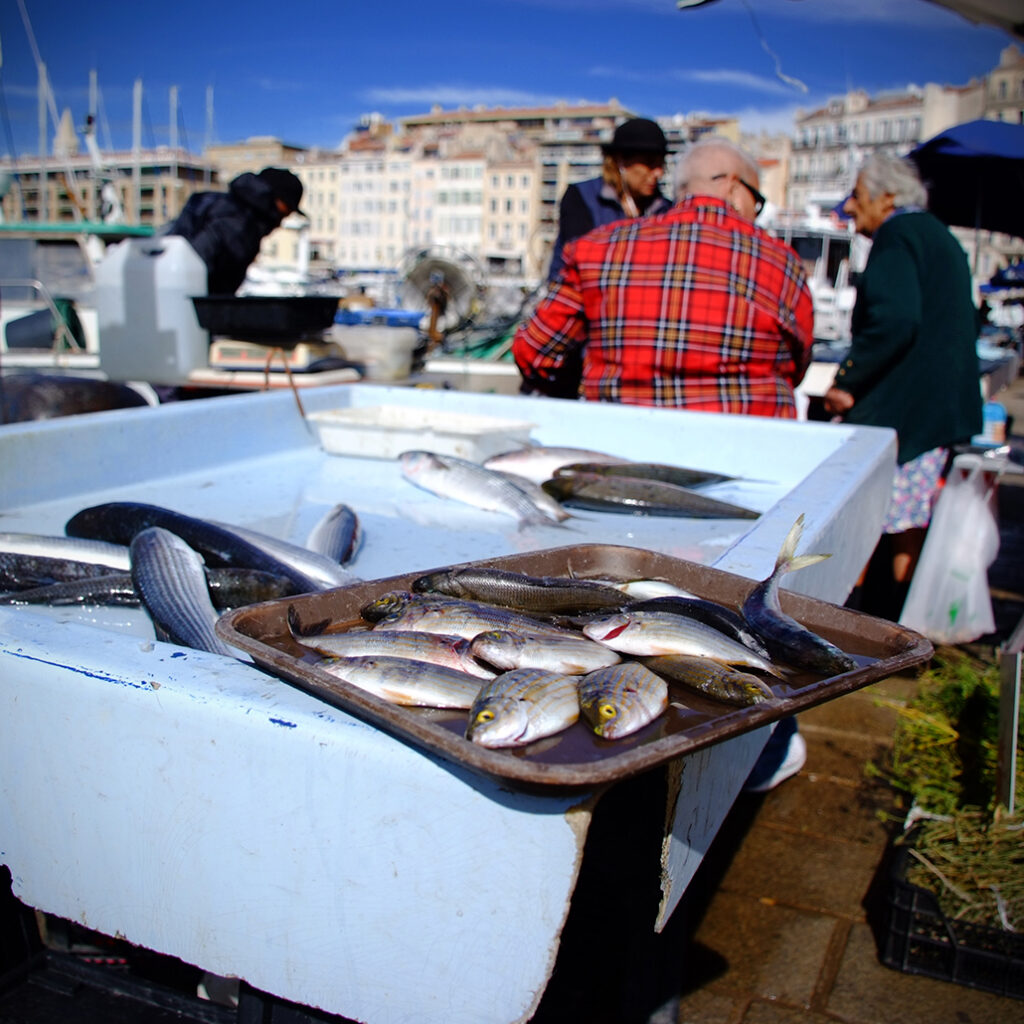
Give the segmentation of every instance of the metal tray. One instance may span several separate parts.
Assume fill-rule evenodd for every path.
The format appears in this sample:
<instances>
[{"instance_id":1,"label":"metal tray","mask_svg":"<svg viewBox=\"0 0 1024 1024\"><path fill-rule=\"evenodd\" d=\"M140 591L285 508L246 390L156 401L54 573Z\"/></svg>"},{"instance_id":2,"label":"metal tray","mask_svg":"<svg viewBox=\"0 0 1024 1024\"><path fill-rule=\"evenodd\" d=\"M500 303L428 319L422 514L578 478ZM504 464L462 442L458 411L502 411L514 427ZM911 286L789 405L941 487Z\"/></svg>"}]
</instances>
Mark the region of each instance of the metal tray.
<instances>
[{"instance_id":1,"label":"metal tray","mask_svg":"<svg viewBox=\"0 0 1024 1024\"><path fill-rule=\"evenodd\" d=\"M197 296L192 299L200 326L214 335L227 336L235 339L261 342L280 347L290 347L307 337L323 332L332 325L338 306L338 296Z\"/></svg>"},{"instance_id":2,"label":"metal tray","mask_svg":"<svg viewBox=\"0 0 1024 1024\"><path fill-rule=\"evenodd\" d=\"M518 749L490 750L464 739L466 712L397 707L315 668L316 656L291 640L287 623L288 608L293 605L303 623L327 619L350 628L360 622L360 607L389 590L408 589L412 580L429 570L420 571L322 592L247 606L221 616L216 628L222 639L250 654L259 666L330 704L363 719L397 737L462 766L522 787L593 787L626 778L702 748L850 692L930 659L933 648L927 639L896 624L790 592L781 594L784 611L857 658L860 668L829 678L797 673L770 683L779 699L776 704L737 708L669 684L670 700L686 704L685 710L670 705L668 711L635 735L609 742L594 735L582 721L560 734ZM625 546L592 544L494 558L468 564L498 567L535 575L664 580L736 610L756 583L750 579L684 560Z\"/></svg>"}]
</instances>

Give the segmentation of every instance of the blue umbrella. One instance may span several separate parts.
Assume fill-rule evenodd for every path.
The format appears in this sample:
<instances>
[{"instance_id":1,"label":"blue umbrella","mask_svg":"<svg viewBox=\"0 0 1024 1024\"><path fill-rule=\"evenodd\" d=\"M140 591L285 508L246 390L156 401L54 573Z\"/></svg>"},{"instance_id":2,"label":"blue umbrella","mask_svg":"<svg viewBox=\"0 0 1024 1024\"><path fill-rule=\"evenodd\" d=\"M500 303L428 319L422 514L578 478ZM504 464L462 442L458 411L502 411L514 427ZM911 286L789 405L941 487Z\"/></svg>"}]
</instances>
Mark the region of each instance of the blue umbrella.
<instances>
[{"instance_id":1,"label":"blue umbrella","mask_svg":"<svg viewBox=\"0 0 1024 1024\"><path fill-rule=\"evenodd\" d=\"M946 224L1000 232L1024 239L1024 125L985 120L975 120L950 128L915 148L908 157L916 163L929 193L929 209Z\"/></svg>"}]
</instances>

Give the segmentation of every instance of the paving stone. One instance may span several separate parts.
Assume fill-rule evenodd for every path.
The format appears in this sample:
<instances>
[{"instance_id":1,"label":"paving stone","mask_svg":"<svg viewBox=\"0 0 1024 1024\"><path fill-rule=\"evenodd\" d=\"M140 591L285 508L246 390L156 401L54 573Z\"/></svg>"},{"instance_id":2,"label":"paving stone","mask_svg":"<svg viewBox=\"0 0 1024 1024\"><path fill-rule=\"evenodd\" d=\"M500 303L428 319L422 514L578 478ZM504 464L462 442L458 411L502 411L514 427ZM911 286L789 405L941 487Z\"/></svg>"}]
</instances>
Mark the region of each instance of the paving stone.
<instances>
[{"instance_id":1,"label":"paving stone","mask_svg":"<svg viewBox=\"0 0 1024 1024\"><path fill-rule=\"evenodd\" d=\"M753 1000L742 1018L742 1024L835 1024L835 1018L801 1008L792 1007L776 1002Z\"/></svg>"},{"instance_id":2,"label":"paving stone","mask_svg":"<svg viewBox=\"0 0 1024 1024\"><path fill-rule=\"evenodd\" d=\"M734 998L703 988L681 998L679 1006L678 1024L740 1024L748 1000L744 997Z\"/></svg>"}]
</instances>

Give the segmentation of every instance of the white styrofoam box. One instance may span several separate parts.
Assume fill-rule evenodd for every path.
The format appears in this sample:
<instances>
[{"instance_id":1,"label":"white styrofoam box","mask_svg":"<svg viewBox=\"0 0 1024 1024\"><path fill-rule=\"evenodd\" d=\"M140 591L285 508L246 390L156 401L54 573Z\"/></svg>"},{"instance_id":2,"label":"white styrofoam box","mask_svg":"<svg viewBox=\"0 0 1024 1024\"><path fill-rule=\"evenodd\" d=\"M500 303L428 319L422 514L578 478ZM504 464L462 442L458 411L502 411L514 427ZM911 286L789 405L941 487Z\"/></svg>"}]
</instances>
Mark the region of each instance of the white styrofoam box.
<instances>
[{"instance_id":1,"label":"white styrofoam box","mask_svg":"<svg viewBox=\"0 0 1024 1024\"><path fill-rule=\"evenodd\" d=\"M364 364L366 378L372 380L395 380L410 376L413 354L421 337L415 328L378 325L336 325L332 327L331 337L342 349L347 359Z\"/></svg>"},{"instance_id":2,"label":"white styrofoam box","mask_svg":"<svg viewBox=\"0 0 1024 1024\"><path fill-rule=\"evenodd\" d=\"M425 450L480 462L496 454L530 443L529 434L533 423L489 416L446 412L436 409L381 405L327 410L310 413L307 417L317 432L322 447L327 453L378 458L393 458L408 450Z\"/></svg>"}]
</instances>

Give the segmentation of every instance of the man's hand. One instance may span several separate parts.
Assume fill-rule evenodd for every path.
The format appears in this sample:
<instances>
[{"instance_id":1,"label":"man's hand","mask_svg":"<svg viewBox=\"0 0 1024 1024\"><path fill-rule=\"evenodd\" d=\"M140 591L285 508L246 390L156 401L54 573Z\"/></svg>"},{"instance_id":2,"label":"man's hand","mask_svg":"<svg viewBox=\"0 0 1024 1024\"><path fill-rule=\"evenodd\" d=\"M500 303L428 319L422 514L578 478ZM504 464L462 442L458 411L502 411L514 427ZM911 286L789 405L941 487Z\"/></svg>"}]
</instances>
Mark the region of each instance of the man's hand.
<instances>
[{"instance_id":1,"label":"man's hand","mask_svg":"<svg viewBox=\"0 0 1024 1024\"><path fill-rule=\"evenodd\" d=\"M825 411L832 415L842 415L849 411L855 404L855 400L852 394L836 387L832 387L824 394L823 401Z\"/></svg>"}]
</instances>

